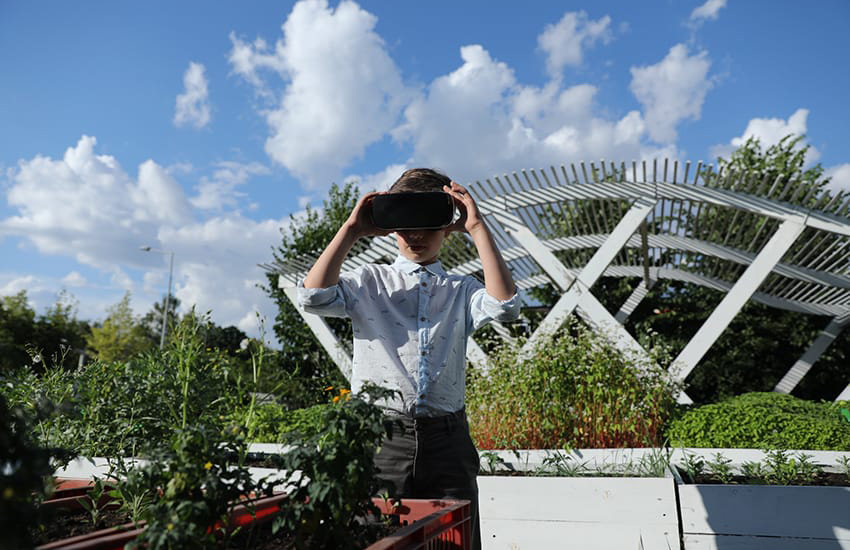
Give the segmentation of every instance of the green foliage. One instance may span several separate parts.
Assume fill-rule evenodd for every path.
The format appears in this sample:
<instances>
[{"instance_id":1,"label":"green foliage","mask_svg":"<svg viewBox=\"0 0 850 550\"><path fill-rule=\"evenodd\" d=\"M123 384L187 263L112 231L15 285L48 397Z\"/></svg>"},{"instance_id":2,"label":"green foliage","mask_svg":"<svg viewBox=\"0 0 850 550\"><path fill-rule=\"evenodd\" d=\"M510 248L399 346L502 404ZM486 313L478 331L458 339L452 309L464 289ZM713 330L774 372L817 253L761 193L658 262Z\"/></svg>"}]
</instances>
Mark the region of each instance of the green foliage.
<instances>
[{"instance_id":1,"label":"green foliage","mask_svg":"<svg viewBox=\"0 0 850 550\"><path fill-rule=\"evenodd\" d=\"M52 460L68 460L71 456L69 452L55 448L43 447L33 436L34 425L40 420L50 416L54 408L47 402L41 401L34 411L27 411L20 407L10 407L4 396L0 394L0 548L20 549L33 547L29 529L38 524L40 518L39 505L50 490L50 477L53 472Z\"/></svg>"},{"instance_id":2,"label":"green foliage","mask_svg":"<svg viewBox=\"0 0 850 550\"><path fill-rule=\"evenodd\" d=\"M587 328L573 320L553 338L542 345L527 357L520 357L518 349L503 347L500 353L491 356L491 370L487 376L473 375L469 381L467 408L473 436L479 448L552 448L629 447L658 446L662 439L661 431L675 403L676 386L665 372L624 356Z\"/></svg>"},{"instance_id":3,"label":"green foliage","mask_svg":"<svg viewBox=\"0 0 850 550\"><path fill-rule=\"evenodd\" d=\"M130 295L128 291L119 302L108 309L109 314L102 325L92 327L91 333L87 338L88 345L93 349L96 357L101 360L107 362L125 360L151 348L153 344L142 326L136 322L130 307Z\"/></svg>"},{"instance_id":4,"label":"green foliage","mask_svg":"<svg viewBox=\"0 0 850 550\"><path fill-rule=\"evenodd\" d=\"M325 414L331 404L322 404L300 409L286 409L283 405L266 403L266 404L257 405L250 420L245 423L253 441L271 443L285 443L300 437L310 437L318 435L324 428L323 422ZM242 423L249 416L247 407L243 407L230 415L233 420Z\"/></svg>"},{"instance_id":5,"label":"green foliage","mask_svg":"<svg viewBox=\"0 0 850 550\"><path fill-rule=\"evenodd\" d=\"M64 291L60 293L55 304L49 307L43 315L37 315L29 305L25 290L16 294L0 298L0 373L26 366L37 372L42 371L46 363L76 365L86 345L86 336L90 329L88 323L76 319L76 301Z\"/></svg>"},{"instance_id":6,"label":"green foliage","mask_svg":"<svg viewBox=\"0 0 850 550\"><path fill-rule=\"evenodd\" d=\"M768 392L752 392L714 404L705 405L692 409L670 423L667 434L672 445L688 447L739 448L771 448L829 450L845 450L850 448L850 426L840 415L839 408L835 404L811 402L783 394Z\"/></svg>"},{"instance_id":7,"label":"green foliage","mask_svg":"<svg viewBox=\"0 0 850 550\"><path fill-rule=\"evenodd\" d=\"M141 516L147 523L147 527L132 545L133 548L146 548L150 550L203 549L216 546L220 537L226 536L229 513L242 496L252 493L270 493L271 487L253 482L248 468L244 462L247 451L246 443L238 430L222 431L197 425L190 425L175 432L171 445L152 452L146 465L130 471L125 483L128 494L153 494L152 502L141 512Z\"/></svg>"},{"instance_id":8,"label":"green foliage","mask_svg":"<svg viewBox=\"0 0 850 550\"><path fill-rule=\"evenodd\" d=\"M293 487L285 509L275 520L274 529L284 528L295 537L296 546L300 549L310 540L310 548L356 549L364 547L372 536L375 525L363 524L363 518L380 513L370 500L380 489L374 464L374 455L387 430L382 410L373 403L377 400L390 396L392 392L375 387L366 387L360 395L352 396L342 391L335 404L323 411L323 430L321 434L302 439L293 449L280 457L280 467L290 472L300 471L310 482L297 484Z\"/></svg>"},{"instance_id":9,"label":"green foliage","mask_svg":"<svg viewBox=\"0 0 850 550\"><path fill-rule=\"evenodd\" d=\"M245 401L245 392L239 391L232 364L226 354L205 347L201 325L193 316L186 316L163 351L155 348L126 362L94 361L73 372L54 365L39 377L27 369L18 369L1 380L0 393L6 394L11 402L31 410L45 399L64 405L63 413L37 423L36 432L44 445L70 448L88 456L133 456L159 441L168 440L175 429L184 425L184 418L208 425L216 425L237 406Z\"/></svg>"},{"instance_id":10,"label":"green foliage","mask_svg":"<svg viewBox=\"0 0 850 550\"><path fill-rule=\"evenodd\" d=\"M323 387L344 384L344 378L284 293L278 286L278 275L267 272L268 284L263 288L279 309L273 329L282 346L275 360L276 368L281 374L281 399L290 408L300 408L324 402ZM273 260L283 262L307 255L317 257L325 248L355 206L360 192L354 184L349 183L341 188L336 185L332 186L321 210L314 210L308 207L304 216L291 216L289 226L282 230L282 244L273 250ZM343 319L326 320L343 342L350 342L352 337L350 321Z\"/></svg>"}]
</instances>

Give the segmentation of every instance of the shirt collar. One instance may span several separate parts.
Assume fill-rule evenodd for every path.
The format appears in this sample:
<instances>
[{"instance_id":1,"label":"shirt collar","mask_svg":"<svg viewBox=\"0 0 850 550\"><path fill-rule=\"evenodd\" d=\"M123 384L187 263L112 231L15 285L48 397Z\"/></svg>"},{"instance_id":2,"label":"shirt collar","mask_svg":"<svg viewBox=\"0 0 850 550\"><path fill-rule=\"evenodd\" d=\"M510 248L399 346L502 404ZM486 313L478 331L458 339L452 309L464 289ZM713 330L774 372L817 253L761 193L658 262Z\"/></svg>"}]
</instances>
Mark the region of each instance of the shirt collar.
<instances>
[{"instance_id":1,"label":"shirt collar","mask_svg":"<svg viewBox=\"0 0 850 550\"><path fill-rule=\"evenodd\" d=\"M424 266L411 261L399 254L391 266L407 274L411 274L422 268L435 275L446 276L447 274L440 261L439 260Z\"/></svg>"}]
</instances>

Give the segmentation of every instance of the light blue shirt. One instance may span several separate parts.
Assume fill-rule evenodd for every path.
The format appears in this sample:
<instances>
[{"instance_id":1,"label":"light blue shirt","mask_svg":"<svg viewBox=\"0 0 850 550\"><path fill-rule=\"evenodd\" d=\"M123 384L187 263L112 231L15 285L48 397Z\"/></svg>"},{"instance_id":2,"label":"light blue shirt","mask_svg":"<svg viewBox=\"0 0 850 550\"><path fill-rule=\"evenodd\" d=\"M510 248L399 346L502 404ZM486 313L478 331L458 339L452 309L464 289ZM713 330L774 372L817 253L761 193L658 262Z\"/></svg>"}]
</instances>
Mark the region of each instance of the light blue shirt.
<instances>
[{"instance_id":1,"label":"light blue shirt","mask_svg":"<svg viewBox=\"0 0 850 550\"><path fill-rule=\"evenodd\" d=\"M471 276L447 274L439 261L423 267L400 256L391 264L368 264L341 275L338 284L322 289L306 289L301 281L298 286L298 301L305 311L324 316L351 317L354 336L353 364L351 386L356 394L366 381L401 392L397 399L379 403L389 411L417 417L442 415L460 410L465 402L466 339L476 330L492 320L511 321L518 318L520 303L516 294L507 301L500 301L487 294L483 284Z\"/></svg>"}]
</instances>

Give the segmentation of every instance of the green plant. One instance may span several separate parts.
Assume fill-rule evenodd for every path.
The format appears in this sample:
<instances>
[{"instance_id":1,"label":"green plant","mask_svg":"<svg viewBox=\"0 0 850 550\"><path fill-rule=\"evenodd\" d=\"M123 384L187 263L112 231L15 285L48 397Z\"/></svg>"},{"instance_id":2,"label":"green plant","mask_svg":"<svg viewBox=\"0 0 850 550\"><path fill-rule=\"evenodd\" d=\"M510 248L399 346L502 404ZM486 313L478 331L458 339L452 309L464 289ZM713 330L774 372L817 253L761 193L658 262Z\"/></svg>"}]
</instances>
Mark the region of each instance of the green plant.
<instances>
[{"instance_id":1,"label":"green plant","mask_svg":"<svg viewBox=\"0 0 850 550\"><path fill-rule=\"evenodd\" d=\"M97 528L103 512L106 508L111 487L102 480L104 479L95 477L92 484L85 497L77 499L78 503L89 513L89 518L93 527Z\"/></svg>"},{"instance_id":2,"label":"green plant","mask_svg":"<svg viewBox=\"0 0 850 550\"><path fill-rule=\"evenodd\" d=\"M140 511L140 517L147 521L147 527L133 544L133 548L162 549L200 549L214 546L220 538L226 538L231 534L228 529L229 512L242 496L250 494L270 494L272 486L264 482L254 483L244 462L247 451L244 434L237 428L222 431L191 424L176 431L171 446L153 451L146 465L132 470L123 484L130 495L152 495L151 503Z\"/></svg>"},{"instance_id":3,"label":"green plant","mask_svg":"<svg viewBox=\"0 0 850 550\"><path fill-rule=\"evenodd\" d=\"M535 473L535 475L569 477L576 477L581 475L586 472L587 461L579 463L568 454L558 451L548 456L543 460L542 464Z\"/></svg>"},{"instance_id":4,"label":"green plant","mask_svg":"<svg viewBox=\"0 0 850 550\"><path fill-rule=\"evenodd\" d=\"M506 344L491 355L491 368L487 376L473 371L468 381L467 406L472 435L480 449L507 448L609 448L657 446L663 441L662 429L675 404L675 396L678 386L666 372L654 367L653 362L625 356L588 328L571 318L560 332L528 354ZM656 349L653 353L662 354L664 350Z\"/></svg>"},{"instance_id":5,"label":"green plant","mask_svg":"<svg viewBox=\"0 0 850 550\"><path fill-rule=\"evenodd\" d=\"M54 468L51 461L68 461L72 454L65 450L42 446L33 436L35 424L54 413L54 406L46 401L39 402L33 411L9 406L4 396L0 394L0 548L28 548L32 546L30 529L35 528L41 520L39 504L52 490L51 478Z\"/></svg>"},{"instance_id":6,"label":"green plant","mask_svg":"<svg viewBox=\"0 0 850 550\"><path fill-rule=\"evenodd\" d=\"M758 392L745 394L717 403L694 408L671 421L666 433L673 445L687 447L740 448L779 448L823 450L841 450L850 448L850 424L844 422L835 404L806 401L789 395L772 392Z\"/></svg>"},{"instance_id":7,"label":"green plant","mask_svg":"<svg viewBox=\"0 0 850 550\"><path fill-rule=\"evenodd\" d=\"M501 457L494 451L484 451L480 453L480 458L484 459L486 463L486 472L491 475L495 474L499 466L504 465L506 461Z\"/></svg>"},{"instance_id":8,"label":"green plant","mask_svg":"<svg viewBox=\"0 0 850 550\"><path fill-rule=\"evenodd\" d=\"M747 481L749 483L761 484L765 482L766 472L764 465L760 462L744 461L741 466L741 471L742 475Z\"/></svg>"},{"instance_id":9,"label":"green plant","mask_svg":"<svg viewBox=\"0 0 850 550\"><path fill-rule=\"evenodd\" d=\"M149 486L143 481L144 475L140 469L129 468L121 458L110 462L111 467L110 476L114 482L114 488L108 492L109 496L115 499L119 504L119 511L127 514L135 525L142 520L143 515L152 502L156 493L155 489Z\"/></svg>"},{"instance_id":10,"label":"green plant","mask_svg":"<svg viewBox=\"0 0 850 550\"><path fill-rule=\"evenodd\" d=\"M672 452L671 448L662 446L649 449L649 451L641 456L634 471L639 477L664 477L670 467Z\"/></svg>"},{"instance_id":11,"label":"green plant","mask_svg":"<svg viewBox=\"0 0 850 550\"><path fill-rule=\"evenodd\" d=\"M684 472L692 483L695 482L696 478L704 473L705 465L705 461L703 457L693 453L685 452L683 462L682 460L682 465Z\"/></svg>"},{"instance_id":12,"label":"green plant","mask_svg":"<svg viewBox=\"0 0 850 550\"><path fill-rule=\"evenodd\" d=\"M373 403L393 393L370 385L364 388L359 395L341 394L334 405L324 411L324 431L316 436L305 438L290 451L279 457L280 467L290 472L300 471L303 479L309 479L309 483L294 482L285 507L274 522L274 530L284 529L295 537L296 546L303 549L309 540L312 548L352 549L362 546L376 527L363 521L369 516L377 516L379 512L371 501L371 496L379 493L381 486L377 478L373 460L376 450L387 430L382 410Z\"/></svg>"},{"instance_id":13,"label":"green plant","mask_svg":"<svg viewBox=\"0 0 850 550\"><path fill-rule=\"evenodd\" d=\"M732 460L726 457L721 453L715 453L712 459L706 462L707 471L713 476L715 476L720 482L725 484L730 482L732 480L733 472L731 465Z\"/></svg>"},{"instance_id":14,"label":"green plant","mask_svg":"<svg viewBox=\"0 0 850 550\"><path fill-rule=\"evenodd\" d=\"M764 478L768 484L785 485L809 482L822 472L822 469L811 461L812 456L802 453L792 456L789 451L782 449L766 450L766 455L764 460L765 466Z\"/></svg>"},{"instance_id":15,"label":"green plant","mask_svg":"<svg viewBox=\"0 0 850 550\"><path fill-rule=\"evenodd\" d=\"M836 459L836 461L844 475L850 477L850 455L842 455Z\"/></svg>"}]
</instances>

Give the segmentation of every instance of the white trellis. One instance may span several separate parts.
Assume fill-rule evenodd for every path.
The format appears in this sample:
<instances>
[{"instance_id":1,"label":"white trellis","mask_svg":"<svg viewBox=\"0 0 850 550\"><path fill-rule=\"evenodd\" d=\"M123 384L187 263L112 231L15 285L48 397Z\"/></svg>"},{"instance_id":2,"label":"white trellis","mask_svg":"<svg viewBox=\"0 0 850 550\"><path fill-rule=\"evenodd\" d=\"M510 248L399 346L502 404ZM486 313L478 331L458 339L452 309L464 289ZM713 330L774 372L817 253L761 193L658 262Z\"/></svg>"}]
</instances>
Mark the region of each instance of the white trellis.
<instances>
[{"instance_id":1,"label":"white trellis","mask_svg":"<svg viewBox=\"0 0 850 550\"><path fill-rule=\"evenodd\" d=\"M823 193L812 210L789 204L803 188L794 181L770 180L766 176L735 172L717 173L709 180L701 161L690 178L691 164L667 160L636 163L580 163L540 170L524 170L469 183L467 187L476 199L521 291L551 283L562 295L526 343L529 348L554 333L573 311L603 332L619 348L632 353L646 354L623 324L654 284L662 280L686 281L724 292L725 296L677 357L677 374L682 380L692 371L748 300L755 300L773 307L831 317L831 321L776 386L775 391L789 393L850 321L850 197L844 193ZM641 282L615 315L608 312L591 291L596 281L601 277L640 277ZM372 262L391 262L398 253L392 237L380 237L360 242L343 264L343 271ZM481 276L481 264L468 242L448 240L441 256L451 273ZM352 361L325 323L315 316L300 312L343 373L349 373ZM280 274L279 284L293 300L292 287L307 273L315 258L303 257L292 261L263 266ZM486 369L487 356L470 337L467 359ZM722 179L727 190L705 184ZM839 398L850 398L850 384L840 392ZM736 231L736 222L745 224L752 231ZM718 219L727 220L727 228L715 227ZM503 327L496 327L499 334L509 336ZM699 266L691 260L700 257Z\"/></svg>"}]
</instances>

